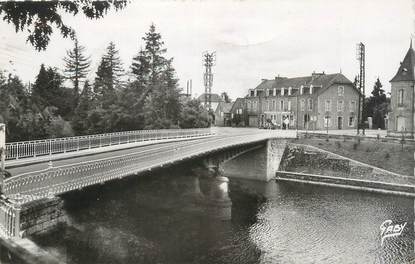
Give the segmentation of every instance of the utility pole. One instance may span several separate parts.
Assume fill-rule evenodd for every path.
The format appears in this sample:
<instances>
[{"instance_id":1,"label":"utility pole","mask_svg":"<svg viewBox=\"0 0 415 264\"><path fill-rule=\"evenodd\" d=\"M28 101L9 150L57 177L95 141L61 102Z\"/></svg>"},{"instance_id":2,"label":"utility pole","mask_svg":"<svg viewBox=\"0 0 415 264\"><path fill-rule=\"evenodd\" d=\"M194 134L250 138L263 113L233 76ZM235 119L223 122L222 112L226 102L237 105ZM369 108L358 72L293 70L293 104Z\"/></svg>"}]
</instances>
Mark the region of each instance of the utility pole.
<instances>
[{"instance_id":1,"label":"utility pole","mask_svg":"<svg viewBox=\"0 0 415 264\"><path fill-rule=\"evenodd\" d=\"M362 125L362 134L365 135L365 119L364 115L365 89L365 45L361 42L357 44L356 55L356 57L359 62L359 71L358 84L359 94L358 115L358 123L357 134L359 134L359 126Z\"/></svg>"},{"instance_id":2,"label":"utility pole","mask_svg":"<svg viewBox=\"0 0 415 264\"><path fill-rule=\"evenodd\" d=\"M211 52L205 51L203 54L203 61L205 68L204 76L205 96L205 107L209 112L211 109L211 90L213 85L213 81L212 66L214 66L216 61L216 52Z\"/></svg>"}]
</instances>

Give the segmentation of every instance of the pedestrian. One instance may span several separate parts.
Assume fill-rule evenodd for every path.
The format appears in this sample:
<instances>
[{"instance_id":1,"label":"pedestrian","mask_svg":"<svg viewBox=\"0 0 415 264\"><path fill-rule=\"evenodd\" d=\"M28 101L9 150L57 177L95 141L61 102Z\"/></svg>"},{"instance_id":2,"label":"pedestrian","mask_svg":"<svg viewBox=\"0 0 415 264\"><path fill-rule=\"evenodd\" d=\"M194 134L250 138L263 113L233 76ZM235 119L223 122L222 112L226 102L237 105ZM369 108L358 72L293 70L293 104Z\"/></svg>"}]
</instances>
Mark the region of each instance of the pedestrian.
<instances>
[{"instance_id":1,"label":"pedestrian","mask_svg":"<svg viewBox=\"0 0 415 264\"><path fill-rule=\"evenodd\" d=\"M288 129L289 127L289 121L287 117L284 119L284 125L285 129Z\"/></svg>"}]
</instances>

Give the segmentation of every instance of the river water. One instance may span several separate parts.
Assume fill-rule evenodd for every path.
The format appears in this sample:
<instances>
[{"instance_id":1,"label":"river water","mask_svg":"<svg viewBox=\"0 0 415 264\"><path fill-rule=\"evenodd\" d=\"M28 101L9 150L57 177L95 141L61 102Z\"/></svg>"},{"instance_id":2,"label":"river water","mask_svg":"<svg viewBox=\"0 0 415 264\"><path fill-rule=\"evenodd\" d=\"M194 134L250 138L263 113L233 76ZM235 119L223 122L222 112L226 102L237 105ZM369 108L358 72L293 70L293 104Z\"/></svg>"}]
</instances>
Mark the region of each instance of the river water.
<instances>
[{"instance_id":1,"label":"river water","mask_svg":"<svg viewBox=\"0 0 415 264\"><path fill-rule=\"evenodd\" d=\"M229 183L223 182L217 185L210 180L197 177L194 172L183 167L166 169L138 177L133 177L63 195L70 224L53 232L32 238L39 244L59 258L70 263L164 263L168 264L205 263L305 263L409 263L414 251L413 237L414 209L414 199L333 188L287 183L273 181L268 183L230 178ZM398 237L387 238L381 247L380 224L389 219L396 223L407 223L402 234ZM213 198L206 194L206 186L218 186L218 192L224 192L222 196Z\"/></svg>"}]
</instances>

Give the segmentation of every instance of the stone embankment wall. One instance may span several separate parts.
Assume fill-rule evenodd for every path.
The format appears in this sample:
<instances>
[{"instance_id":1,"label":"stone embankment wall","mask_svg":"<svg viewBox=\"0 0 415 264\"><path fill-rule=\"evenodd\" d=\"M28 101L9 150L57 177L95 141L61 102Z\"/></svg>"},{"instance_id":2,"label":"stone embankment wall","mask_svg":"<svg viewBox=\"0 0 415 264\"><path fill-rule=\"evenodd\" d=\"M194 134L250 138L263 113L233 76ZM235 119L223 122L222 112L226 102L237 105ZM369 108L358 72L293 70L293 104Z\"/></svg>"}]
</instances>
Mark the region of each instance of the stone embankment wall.
<instances>
[{"instance_id":1,"label":"stone embankment wall","mask_svg":"<svg viewBox=\"0 0 415 264\"><path fill-rule=\"evenodd\" d=\"M321 175L332 176L361 180L396 184L415 185L415 177L401 175L366 164L312 146L299 144L289 144L281 165L280 170L301 173Z\"/></svg>"},{"instance_id":2,"label":"stone embankment wall","mask_svg":"<svg viewBox=\"0 0 415 264\"><path fill-rule=\"evenodd\" d=\"M20 228L23 237L31 235L38 234L49 231L52 229L57 227L59 223L63 223L67 221L67 217L63 209L64 202L61 198L57 197L47 198L23 204L22 209L20 213Z\"/></svg>"}]
</instances>

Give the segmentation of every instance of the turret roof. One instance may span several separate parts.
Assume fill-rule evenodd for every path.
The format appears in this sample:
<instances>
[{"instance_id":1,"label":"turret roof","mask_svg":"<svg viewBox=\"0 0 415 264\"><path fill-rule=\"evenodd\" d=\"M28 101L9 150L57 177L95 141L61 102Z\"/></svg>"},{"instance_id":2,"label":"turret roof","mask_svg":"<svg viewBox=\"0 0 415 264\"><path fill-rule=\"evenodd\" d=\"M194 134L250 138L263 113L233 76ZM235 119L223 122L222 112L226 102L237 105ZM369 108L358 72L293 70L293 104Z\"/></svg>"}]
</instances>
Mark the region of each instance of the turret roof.
<instances>
[{"instance_id":1,"label":"turret roof","mask_svg":"<svg viewBox=\"0 0 415 264\"><path fill-rule=\"evenodd\" d=\"M392 79L390 82L409 81L415 81L414 66L415 68L415 52L413 48L412 47L412 40L410 46L410 47L406 55L405 55L404 59L399 68L397 73L396 74Z\"/></svg>"}]
</instances>

